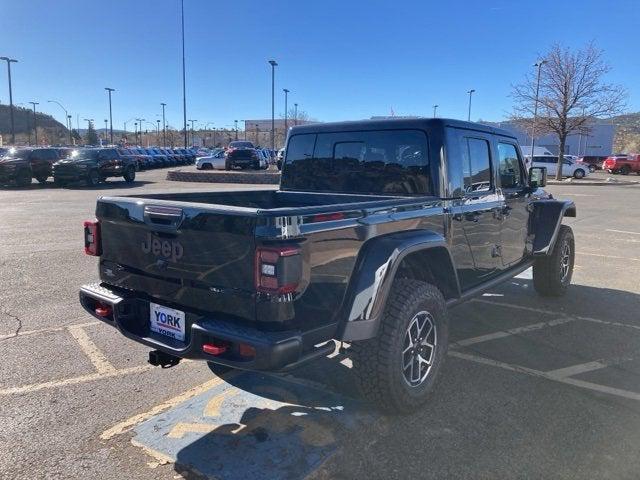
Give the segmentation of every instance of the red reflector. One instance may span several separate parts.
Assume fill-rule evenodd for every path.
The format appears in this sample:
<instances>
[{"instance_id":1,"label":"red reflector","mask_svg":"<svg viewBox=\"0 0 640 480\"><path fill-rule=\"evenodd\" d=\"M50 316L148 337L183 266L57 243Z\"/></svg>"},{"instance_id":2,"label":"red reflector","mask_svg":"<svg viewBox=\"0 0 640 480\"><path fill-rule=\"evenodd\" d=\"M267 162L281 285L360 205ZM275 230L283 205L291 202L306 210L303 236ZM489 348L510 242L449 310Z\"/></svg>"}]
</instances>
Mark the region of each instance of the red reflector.
<instances>
[{"instance_id":1,"label":"red reflector","mask_svg":"<svg viewBox=\"0 0 640 480\"><path fill-rule=\"evenodd\" d=\"M338 212L333 212L335 213L319 214L318 214L313 217L312 222L317 222L332 221L341 220L345 218L344 213Z\"/></svg>"},{"instance_id":2,"label":"red reflector","mask_svg":"<svg viewBox=\"0 0 640 480\"><path fill-rule=\"evenodd\" d=\"M220 355L224 353L227 349L227 345L219 346L211 344L203 344L202 349L204 352L213 355Z\"/></svg>"},{"instance_id":3,"label":"red reflector","mask_svg":"<svg viewBox=\"0 0 640 480\"><path fill-rule=\"evenodd\" d=\"M100 230L100 225L98 220L89 220L84 222L84 246L86 255L99 256L101 253Z\"/></svg>"},{"instance_id":4,"label":"red reflector","mask_svg":"<svg viewBox=\"0 0 640 480\"><path fill-rule=\"evenodd\" d=\"M109 305L101 303L97 303L95 308L95 312L97 316L104 317L110 317L112 313L112 307Z\"/></svg>"},{"instance_id":5,"label":"red reflector","mask_svg":"<svg viewBox=\"0 0 640 480\"><path fill-rule=\"evenodd\" d=\"M256 352L254 347L247 344L240 343L239 346L239 352L241 356L246 357L255 357L256 353Z\"/></svg>"}]
</instances>

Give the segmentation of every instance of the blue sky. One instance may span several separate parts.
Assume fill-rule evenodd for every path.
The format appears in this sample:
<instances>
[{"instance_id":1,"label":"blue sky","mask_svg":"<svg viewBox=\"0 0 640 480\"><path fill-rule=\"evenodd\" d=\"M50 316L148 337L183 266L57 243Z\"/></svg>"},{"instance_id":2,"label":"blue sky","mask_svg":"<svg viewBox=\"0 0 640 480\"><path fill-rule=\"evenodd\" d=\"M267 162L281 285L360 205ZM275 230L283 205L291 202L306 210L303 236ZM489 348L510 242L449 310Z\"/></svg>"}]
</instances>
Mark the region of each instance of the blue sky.
<instances>
[{"instance_id":1,"label":"blue sky","mask_svg":"<svg viewBox=\"0 0 640 480\"><path fill-rule=\"evenodd\" d=\"M380 115L432 115L432 104L439 104L439 115L454 118L466 118L467 97L465 92L474 87L472 119L501 120L511 111L510 84L520 81L538 57L555 41L576 48L594 39L613 68L608 80L629 88L629 111L640 111L640 59L637 36L640 31L640 4L637 0L613 1L435 1L324 0L318 1L185 0L188 117L223 128L238 118L270 118L270 58L276 59L276 113L284 114L283 87L291 90L289 99L314 118L324 121L357 119ZM181 84L179 0L0 0L0 55L19 59L12 69L15 103L40 102L39 109L63 121L62 109L46 100L59 100L75 118L95 118L98 128L108 116L106 86L113 87L114 128L122 128L122 122L139 115L154 123L161 111L160 102L167 102L167 123L181 127ZM9 103L4 61L0 71L0 102Z\"/></svg>"}]
</instances>

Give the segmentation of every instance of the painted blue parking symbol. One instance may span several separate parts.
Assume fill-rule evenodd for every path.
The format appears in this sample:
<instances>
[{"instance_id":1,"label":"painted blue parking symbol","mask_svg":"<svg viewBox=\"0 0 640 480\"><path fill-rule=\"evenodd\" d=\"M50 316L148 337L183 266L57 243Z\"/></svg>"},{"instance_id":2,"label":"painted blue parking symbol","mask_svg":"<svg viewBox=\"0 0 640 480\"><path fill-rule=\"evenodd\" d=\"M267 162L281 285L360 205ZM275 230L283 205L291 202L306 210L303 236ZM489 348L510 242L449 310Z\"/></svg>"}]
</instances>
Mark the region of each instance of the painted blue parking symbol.
<instances>
[{"instance_id":1,"label":"painted blue parking symbol","mask_svg":"<svg viewBox=\"0 0 640 480\"><path fill-rule=\"evenodd\" d=\"M134 442L170 458L179 466L210 477L222 480L273 479L279 478L296 479L305 477L337 450L342 440L361 426L371 423L376 417L375 413L358 402L329 392L278 377L250 372L244 372L228 379L230 383L223 383L166 412L149 419L135 428Z\"/></svg>"}]
</instances>

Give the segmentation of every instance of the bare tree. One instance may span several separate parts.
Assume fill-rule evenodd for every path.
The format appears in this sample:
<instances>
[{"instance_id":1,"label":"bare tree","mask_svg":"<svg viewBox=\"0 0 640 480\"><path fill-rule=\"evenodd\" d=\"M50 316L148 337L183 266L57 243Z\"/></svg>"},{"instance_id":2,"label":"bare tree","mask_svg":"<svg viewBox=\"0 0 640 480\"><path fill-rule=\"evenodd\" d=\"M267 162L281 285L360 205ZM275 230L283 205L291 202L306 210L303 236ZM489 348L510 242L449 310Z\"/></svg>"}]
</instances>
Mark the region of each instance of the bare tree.
<instances>
[{"instance_id":1,"label":"bare tree","mask_svg":"<svg viewBox=\"0 0 640 480\"><path fill-rule=\"evenodd\" d=\"M312 120L307 113L307 112L300 109L296 110L295 108L290 108L287 113L289 126L293 126L299 123L303 123L308 122ZM284 116L281 117L284 118Z\"/></svg>"},{"instance_id":2,"label":"bare tree","mask_svg":"<svg viewBox=\"0 0 640 480\"><path fill-rule=\"evenodd\" d=\"M513 119L523 127L533 132L535 136L551 133L557 135L559 142L559 152L556 179L562 180L562 162L567 136L576 133L588 133L595 119L599 117L607 117L620 113L625 106L626 92L623 87L605 83L604 78L611 68L603 59L603 52L590 42L584 49L573 51L556 44L543 57L543 63L540 68L540 78L537 111L538 115L535 119L537 83L537 72L527 75L523 83L512 87L512 97L515 103Z\"/></svg>"}]
</instances>

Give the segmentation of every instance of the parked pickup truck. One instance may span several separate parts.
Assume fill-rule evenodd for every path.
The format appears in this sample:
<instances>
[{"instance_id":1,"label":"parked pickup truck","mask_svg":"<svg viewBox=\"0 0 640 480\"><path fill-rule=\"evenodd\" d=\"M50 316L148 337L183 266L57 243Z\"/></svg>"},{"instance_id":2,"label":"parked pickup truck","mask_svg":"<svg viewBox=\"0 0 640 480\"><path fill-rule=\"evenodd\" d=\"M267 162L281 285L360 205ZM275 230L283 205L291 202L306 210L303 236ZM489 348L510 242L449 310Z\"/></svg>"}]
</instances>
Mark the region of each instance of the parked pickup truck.
<instances>
[{"instance_id":1,"label":"parked pickup truck","mask_svg":"<svg viewBox=\"0 0 640 480\"><path fill-rule=\"evenodd\" d=\"M221 366L242 369L284 371L335 351L335 341L350 343L348 350L365 396L392 410L409 412L425 402L443 363L448 342L447 309L492 288L533 266L533 286L542 295L562 296L570 283L574 262L574 239L571 228L562 224L563 217L577 215L573 202L555 199L543 190L547 170L533 166L527 175L516 139L508 132L480 124L440 119L394 119L295 126L289 134L279 190L155 194L98 198L96 219L84 223L85 252L99 257L100 282L80 288L80 302L87 311L135 341L151 347L150 363L167 367L184 358L206 360L218 372Z\"/></svg>"},{"instance_id":2,"label":"parked pickup truck","mask_svg":"<svg viewBox=\"0 0 640 480\"><path fill-rule=\"evenodd\" d=\"M636 154L630 154L628 155L616 155L607 157L603 163L603 169L610 173L627 175L633 172L640 176L640 155Z\"/></svg>"}]
</instances>

